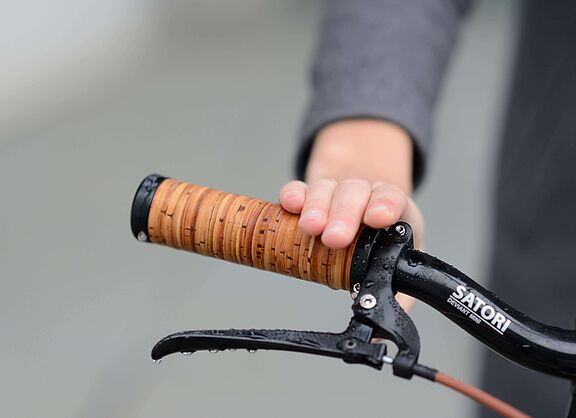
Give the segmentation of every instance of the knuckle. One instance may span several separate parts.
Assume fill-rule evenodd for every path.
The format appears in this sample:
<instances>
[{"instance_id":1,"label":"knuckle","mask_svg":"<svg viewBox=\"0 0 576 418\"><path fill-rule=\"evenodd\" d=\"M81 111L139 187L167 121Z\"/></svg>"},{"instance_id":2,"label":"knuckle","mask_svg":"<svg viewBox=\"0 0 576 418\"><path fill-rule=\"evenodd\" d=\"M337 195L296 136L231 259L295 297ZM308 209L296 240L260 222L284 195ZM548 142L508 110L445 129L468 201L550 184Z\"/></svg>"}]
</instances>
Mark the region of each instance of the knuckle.
<instances>
[{"instance_id":1,"label":"knuckle","mask_svg":"<svg viewBox=\"0 0 576 418\"><path fill-rule=\"evenodd\" d=\"M389 193L395 195L405 198L405 194L397 185L393 184L388 184L387 187L389 191Z\"/></svg>"},{"instance_id":2,"label":"knuckle","mask_svg":"<svg viewBox=\"0 0 576 418\"><path fill-rule=\"evenodd\" d=\"M374 218L386 219L390 220L390 219L399 217L400 213L400 210L395 202L389 199L385 198L380 198L371 202L366 212L366 217L371 219ZM385 208L376 211L375 208Z\"/></svg>"},{"instance_id":3,"label":"knuckle","mask_svg":"<svg viewBox=\"0 0 576 418\"><path fill-rule=\"evenodd\" d=\"M396 205L400 205L404 206L407 202L407 197L405 193L397 186L392 184L387 184L381 186L373 192L375 195L376 199L383 198L387 199L392 202Z\"/></svg>"},{"instance_id":4,"label":"knuckle","mask_svg":"<svg viewBox=\"0 0 576 418\"><path fill-rule=\"evenodd\" d=\"M299 180L294 180L287 183L287 187L288 186L292 188L297 188L299 189L308 187L306 186L308 185L304 182Z\"/></svg>"},{"instance_id":5,"label":"knuckle","mask_svg":"<svg viewBox=\"0 0 576 418\"><path fill-rule=\"evenodd\" d=\"M332 210L330 214L330 221L336 221L334 220L340 221L346 224L351 225L358 223L357 216L358 214L354 211L348 208L340 208L342 209Z\"/></svg>"},{"instance_id":6,"label":"knuckle","mask_svg":"<svg viewBox=\"0 0 576 418\"><path fill-rule=\"evenodd\" d=\"M301 190L305 188L306 184L302 182L298 181L293 181L286 183L281 189L280 194L285 193L290 191Z\"/></svg>"},{"instance_id":7,"label":"knuckle","mask_svg":"<svg viewBox=\"0 0 576 418\"><path fill-rule=\"evenodd\" d=\"M314 185L316 186L325 187L335 187L338 183L335 179L330 177L325 177L327 178L322 178L315 181Z\"/></svg>"},{"instance_id":8,"label":"knuckle","mask_svg":"<svg viewBox=\"0 0 576 418\"><path fill-rule=\"evenodd\" d=\"M281 202L291 201L295 199L298 200L303 200L305 197L305 188L301 187L295 187L287 185L281 189L279 193L279 197Z\"/></svg>"},{"instance_id":9,"label":"knuckle","mask_svg":"<svg viewBox=\"0 0 576 418\"><path fill-rule=\"evenodd\" d=\"M356 178L349 178L342 181L341 184L345 186L355 187L360 188L360 187L369 188L370 186L367 180Z\"/></svg>"}]
</instances>

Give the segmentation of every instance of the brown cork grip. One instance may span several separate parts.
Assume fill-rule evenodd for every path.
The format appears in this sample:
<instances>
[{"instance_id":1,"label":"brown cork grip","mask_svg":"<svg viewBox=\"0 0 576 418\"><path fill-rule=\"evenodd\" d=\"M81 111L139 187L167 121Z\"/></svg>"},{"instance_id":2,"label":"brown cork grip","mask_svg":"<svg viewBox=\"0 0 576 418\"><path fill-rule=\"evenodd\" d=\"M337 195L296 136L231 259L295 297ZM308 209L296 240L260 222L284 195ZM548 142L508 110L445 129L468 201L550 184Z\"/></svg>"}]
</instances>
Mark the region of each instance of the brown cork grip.
<instances>
[{"instance_id":1,"label":"brown cork grip","mask_svg":"<svg viewBox=\"0 0 576 418\"><path fill-rule=\"evenodd\" d=\"M140 239L221 259L323 284L334 289L350 289L350 272L356 242L344 249L332 250L322 244L319 237L313 237L302 234L297 225L299 216L286 211L278 204L208 188L158 176L149 176L141 185L135 197L132 209L132 231Z\"/></svg>"}]
</instances>

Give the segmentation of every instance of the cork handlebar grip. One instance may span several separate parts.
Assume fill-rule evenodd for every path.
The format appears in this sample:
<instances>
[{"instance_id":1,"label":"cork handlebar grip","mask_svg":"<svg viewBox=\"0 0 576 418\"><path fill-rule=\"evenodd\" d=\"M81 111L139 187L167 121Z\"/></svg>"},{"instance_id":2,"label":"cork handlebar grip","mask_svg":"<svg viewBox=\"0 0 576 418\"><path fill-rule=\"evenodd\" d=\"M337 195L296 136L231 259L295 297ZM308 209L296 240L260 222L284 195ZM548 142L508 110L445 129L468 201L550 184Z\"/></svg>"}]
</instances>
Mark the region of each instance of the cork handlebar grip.
<instances>
[{"instance_id":1,"label":"cork handlebar grip","mask_svg":"<svg viewBox=\"0 0 576 418\"><path fill-rule=\"evenodd\" d=\"M142 182L134 198L131 216L132 231L138 240L160 244L261 269L323 284L334 289L351 289L351 273L362 268L361 254L355 249L359 236L364 242L374 238L360 232L351 246L340 250L332 250L322 244L319 237L313 237L302 234L297 225L299 216L286 211L278 204L195 185L156 175L150 175Z\"/></svg>"}]
</instances>

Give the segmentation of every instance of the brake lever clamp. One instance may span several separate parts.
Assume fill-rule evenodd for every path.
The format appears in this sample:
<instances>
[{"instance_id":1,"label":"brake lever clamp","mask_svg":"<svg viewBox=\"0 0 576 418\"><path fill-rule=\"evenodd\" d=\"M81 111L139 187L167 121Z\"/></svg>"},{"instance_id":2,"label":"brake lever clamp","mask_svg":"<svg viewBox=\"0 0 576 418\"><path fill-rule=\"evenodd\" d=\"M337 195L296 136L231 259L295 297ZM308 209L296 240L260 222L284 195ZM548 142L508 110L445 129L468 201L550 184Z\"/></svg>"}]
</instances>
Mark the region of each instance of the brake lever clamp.
<instances>
[{"instance_id":1,"label":"brake lever clamp","mask_svg":"<svg viewBox=\"0 0 576 418\"><path fill-rule=\"evenodd\" d=\"M338 358L350 363L364 364L379 369L389 360L386 356L387 346L377 340L384 339L391 340L399 349L392 363L394 375L410 379L413 374L413 369L418 359L420 345L418 333L414 324L395 299L393 285L393 277L399 257L405 248L413 248L412 229L407 223L400 222L385 230L376 231L369 228L364 229L363 235L359 241L365 244L359 247L351 269L351 286L359 291L352 306L354 315L345 331L341 333L329 333L305 331L279 330L236 330L197 330L180 332L167 336L156 344L152 351L153 360L158 361L168 354L179 353L187 354L202 350L215 351L242 349L252 351L260 349L300 352Z\"/></svg>"},{"instance_id":2,"label":"brake lever clamp","mask_svg":"<svg viewBox=\"0 0 576 418\"><path fill-rule=\"evenodd\" d=\"M404 249L413 249L413 236L412 229L408 223L398 222L387 230L380 230L367 251L369 262L367 268L367 272L362 278L352 275L353 286L358 289L352 308L356 320L369 326L373 329L372 338L382 338L390 340L398 347L398 351L392 363L394 375L409 379L413 376L413 369L418 359L420 347L419 335L413 322L396 300L393 285L394 274L397 266L398 260Z\"/></svg>"}]
</instances>

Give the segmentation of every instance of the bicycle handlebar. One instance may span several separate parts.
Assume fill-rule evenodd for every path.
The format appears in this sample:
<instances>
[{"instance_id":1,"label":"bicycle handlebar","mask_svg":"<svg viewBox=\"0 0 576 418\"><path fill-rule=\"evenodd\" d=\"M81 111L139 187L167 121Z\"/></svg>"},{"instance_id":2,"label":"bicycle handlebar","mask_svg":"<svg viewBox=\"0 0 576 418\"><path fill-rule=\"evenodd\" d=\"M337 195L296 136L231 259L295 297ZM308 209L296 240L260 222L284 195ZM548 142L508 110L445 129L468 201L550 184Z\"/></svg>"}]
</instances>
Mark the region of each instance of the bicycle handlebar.
<instances>
[{"instance_id":1,"label":"bicycle handlebar","mask_svg":"<svg viewBox=\"0 0 576 418\"><path fill-rule=\"evenodd\" d=\"M139 240L166 245L323 284L335 289L350 289L363 278L369 268L371 248L376 241L378 232L364 226L349 247L341 250L332 250L322 244L318 238L303 235L297 226L298 216L282 209L280 205L190 184L152 174L144 180L137 191L132 208L132 231ZM513 309L455 268L427 254L407 248L399 255L392 283L393 290L409 294L430 305L479 340L503 356L526 367L556 376L575 379L576 375L576 332L542 324Z\"/></svg>"},{"instance_id":2,"label":"bicycle handlebar","mask_svg":"<svg viewBox=\"0 0 576 418\"><path fill-rule=\"evenodd\" d=\"M394 276L394 284L395 290L408 294L422 301L441 313L491 349L508 359L525 367L548 374L573 379L576 375L576 331L564 329L543 324L532 319L511 307L463 273L446 263L425 253L414 250L406 250L399 259Z\"/></svg>"}]
</instances>

